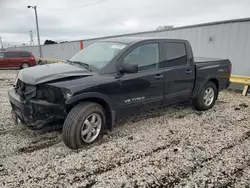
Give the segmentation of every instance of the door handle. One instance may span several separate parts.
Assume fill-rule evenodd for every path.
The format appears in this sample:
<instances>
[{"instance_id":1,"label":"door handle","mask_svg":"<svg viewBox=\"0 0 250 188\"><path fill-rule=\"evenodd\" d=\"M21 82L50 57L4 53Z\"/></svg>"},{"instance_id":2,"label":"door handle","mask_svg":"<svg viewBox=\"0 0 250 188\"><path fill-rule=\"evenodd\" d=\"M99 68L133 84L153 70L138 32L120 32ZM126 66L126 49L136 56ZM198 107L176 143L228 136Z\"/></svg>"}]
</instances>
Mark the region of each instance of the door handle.
<instances>
[{"instance_id":1,"label":"door handle","mask_svg":"<svg viewBox=\"0 0 250 188\"><path fill-rule=\"evenodd\" d=\"M184 72L186 72L187 75L188 73L188 75L192 73L192 70L188 69Z\"/></svg>"},{"instance_id":2,"label":"door handle","mask_svg":"<svg viewBox=\"0 0 250 188\"><path fill-rule=\"evenodd\" d=\"M156 74L158 75L155 75L155 79L160 79L164 78L164 75L160 74Z\"/></svg>"}]
</instances>

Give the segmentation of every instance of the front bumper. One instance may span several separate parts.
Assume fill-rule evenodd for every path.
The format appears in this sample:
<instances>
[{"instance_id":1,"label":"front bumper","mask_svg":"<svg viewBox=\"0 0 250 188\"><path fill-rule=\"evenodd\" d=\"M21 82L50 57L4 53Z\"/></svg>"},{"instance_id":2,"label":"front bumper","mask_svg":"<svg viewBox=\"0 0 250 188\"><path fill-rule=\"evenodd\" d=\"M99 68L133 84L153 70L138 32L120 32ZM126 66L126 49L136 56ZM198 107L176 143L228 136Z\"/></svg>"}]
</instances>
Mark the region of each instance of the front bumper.
<instances>
[{"instance_id":1,"label":"front bumper","mask_svg":"<svg viewBox=\"0 0 250 188\"><path fill-rule=\"evenodd\" d=\"M40 128L49 123L55 121L64 119L67 115L64 105L50 103L46 101L40 100L21 100L18 94L15 92L14 88L11 88L8 92L9 99L12 107L12 115L16 117L21 120L22 123L26 124L35 128Z\"/></svg>"}]
</instances>

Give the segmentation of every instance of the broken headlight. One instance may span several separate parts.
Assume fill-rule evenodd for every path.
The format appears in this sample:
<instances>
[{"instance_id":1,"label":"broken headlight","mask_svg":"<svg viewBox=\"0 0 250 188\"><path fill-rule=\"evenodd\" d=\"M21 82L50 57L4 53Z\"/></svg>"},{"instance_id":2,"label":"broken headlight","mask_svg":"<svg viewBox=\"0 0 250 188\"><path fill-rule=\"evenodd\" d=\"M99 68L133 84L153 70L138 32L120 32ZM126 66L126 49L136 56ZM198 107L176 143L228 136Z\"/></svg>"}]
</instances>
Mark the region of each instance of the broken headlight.
<instances>
[{"instance_id":1,"label":"broken headlight","mask_svg":"<svg viewBox=\"0 0 250 188\"><path fill-rule=\"evenodd\" d=\"M55 103L59 102L63 100L63 97L61 89L53 86L45 85L40 85L39 87L38 85L37 93L37 97L35 98L47 101L51 103Z\"/></svg>"},{"instance_id":2,"label":"broken headlight","mask_svg":"<svg viewBox=\"0 0 250 188\"><path fill-rule=\"evenodd\" d=\"M19 79L18 78L15 84L14 88L16 92L21 98L21 99L26 100L28 100L36 96L36 86L28 84L27 84Z\"/></svg>"}]
</instances>

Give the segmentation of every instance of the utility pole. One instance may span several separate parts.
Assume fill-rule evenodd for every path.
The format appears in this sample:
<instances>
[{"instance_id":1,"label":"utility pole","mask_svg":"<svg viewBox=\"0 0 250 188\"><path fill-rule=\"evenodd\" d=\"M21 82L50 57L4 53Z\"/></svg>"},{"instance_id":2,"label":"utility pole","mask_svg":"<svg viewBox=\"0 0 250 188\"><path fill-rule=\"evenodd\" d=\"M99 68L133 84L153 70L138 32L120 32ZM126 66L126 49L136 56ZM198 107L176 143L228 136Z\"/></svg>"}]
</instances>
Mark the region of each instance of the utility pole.
<instances>
[{"instance_id":1,"label":"utility pole","mask_svg":"<svg viewBox=\"0 0 250 188\"><path fill-rule=\"evenodd\" d=\"M0 35L0 40L1 50L5 49L3 47L2 39Z\"/></svg>"},{"instance_id":2,"label":"utility pole","mask_svg":"<svg viewBox=\"0 0 250 188\"><path fill-rule=\"evenodd\" d=\"M42 52L40 42L39 26L38 23L37 8L36 6L30 6L30 5L26 7L31 8L33 8L35 12L36 23L37 35L38 40L39 52L41 58L42 56Z\"/></svg>"},{"instance_id":3,"label":"utility pole","mask_svg":"<svg viewBox=\"0 0 250 188\"><path fill-rule=\"evenodd\" d=\"M30 46L33 46L34 45L33 36L32 30L30 30Z\"/></svg>"}]
</instances>

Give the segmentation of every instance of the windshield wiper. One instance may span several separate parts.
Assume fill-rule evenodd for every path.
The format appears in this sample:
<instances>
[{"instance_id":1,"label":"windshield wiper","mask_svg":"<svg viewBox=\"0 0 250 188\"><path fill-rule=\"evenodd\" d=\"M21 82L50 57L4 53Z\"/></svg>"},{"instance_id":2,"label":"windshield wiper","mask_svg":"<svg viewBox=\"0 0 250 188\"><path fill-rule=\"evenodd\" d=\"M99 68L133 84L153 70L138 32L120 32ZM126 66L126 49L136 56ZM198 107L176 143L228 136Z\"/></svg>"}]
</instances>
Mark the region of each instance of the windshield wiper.
<instances>
[{"instance_id":1,"label":"windshield wiper","mask_svg":"<svg viewBox=\"0 0 250 188\"><path fill-rule=\"evenodd\" d=\"M79 61L75 61L67 60L67 62L75 64L77 64L84 67L90 71L92 71L92 70L89 65L89 64Z\"/></svg>"}]
</instances>

